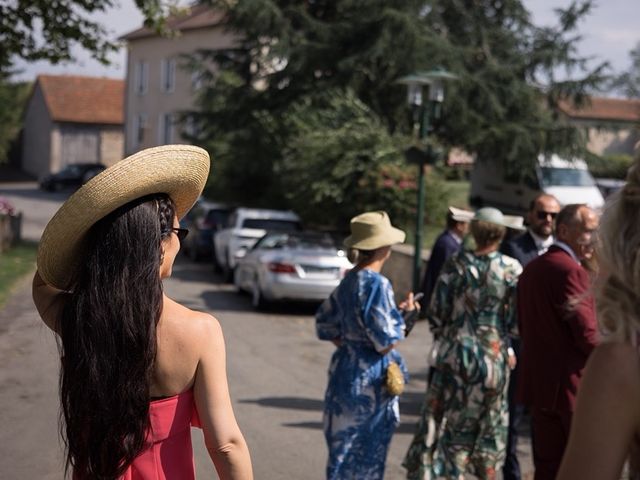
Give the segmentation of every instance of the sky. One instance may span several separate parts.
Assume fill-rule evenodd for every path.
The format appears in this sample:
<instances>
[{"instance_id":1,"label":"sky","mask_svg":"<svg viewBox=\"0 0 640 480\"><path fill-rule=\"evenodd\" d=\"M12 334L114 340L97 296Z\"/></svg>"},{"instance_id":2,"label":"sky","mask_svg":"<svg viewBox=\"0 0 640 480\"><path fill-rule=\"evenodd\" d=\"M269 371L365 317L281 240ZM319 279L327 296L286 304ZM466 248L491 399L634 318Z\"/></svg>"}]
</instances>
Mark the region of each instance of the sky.
<instances>
[{"instance_id":1,"label":"sky","mask_svg":"<svg viewBox=\"0 0 640 480\"><path fill-rule=\"evenodd\" d=\"M614 72L619 73L628 69L631 64L629 53L640 41L640 0L598 0L593 12L579 25L579 32L584 38L578 45L578 51L581 55L592 56L610 63ZM126 74L126 49L122 47L119 53L112 56L112 65L104 66L91 59L88 53L79 48L74 50L77 59L75 63L69 64L52 65L45 62L26 63L21 62L16 65L22 72L14 78L21 80L33 80L39 74L68 74L124 78ZM143 17L136 7L133 0L118 0L117 6L104 13L93 15L94 19L102 23L115 38L136 29L142 25ZM534 23L538 25L551 25L555 23L554 8L567 6L571 0L523 0L525 6L532 14Z\"/></svg>"}]
</instances>

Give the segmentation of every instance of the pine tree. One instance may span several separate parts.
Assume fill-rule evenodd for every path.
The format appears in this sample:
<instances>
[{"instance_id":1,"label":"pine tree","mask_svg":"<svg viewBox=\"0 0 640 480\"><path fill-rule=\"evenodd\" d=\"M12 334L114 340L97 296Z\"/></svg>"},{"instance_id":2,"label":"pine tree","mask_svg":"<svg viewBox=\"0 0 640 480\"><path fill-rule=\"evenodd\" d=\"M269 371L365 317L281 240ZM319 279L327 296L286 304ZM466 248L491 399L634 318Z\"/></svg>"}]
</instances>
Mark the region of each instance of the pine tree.
<instances>
[{"instance_id":1,"label":"pine tree","mask_svg":"<svg viewBox=\"0 0 640 480\"><path fill-rule=\"evenodd\" d=\"M554 109L560 99L569 99L579 104L605 79L606 63L589 70L586 59L577 55L578 22L591 11L591 1L577 1L558 13L557 27L536 27L521 0L367 0L301 1L283 0L245 0L236 2L210 2L218 8L226 9L228 28L239 35L237 49L201 53L202 65L214 58L223 73L213 73L200 101L201 142L206 140L223 161L220 183L231 180L246 197L251 184L254 202L269 199L286 204L286 199L277 191L283 187L277 172L287 147L298 138L301 118L291 119L292 106L331 93L353 95L379 118L379 123L390 135L409 132L404 86L396 84L396 79L413 72L442 66L460 77L450 84L441 119L429 137L446 146L462 146L482 161L498 161L517 171L542 152L577 153L585 143L576 129L563 123ZM230 179L224 175L231 162L235 173L241 171L246 174ZM565 72L568 79L557 80Z\"/></svg>"},{"instance_id":2,"label":"pine tree","mask_svg":"<svg viewBox=\"0 0 640 480\"><path fill-rule=\"evenodd\" d=\"M631 65L627 71L615 77L612 82L611 87L629 98L640 98L640 42L628 53L631 60Z\"/></svg>"}]
</instances>

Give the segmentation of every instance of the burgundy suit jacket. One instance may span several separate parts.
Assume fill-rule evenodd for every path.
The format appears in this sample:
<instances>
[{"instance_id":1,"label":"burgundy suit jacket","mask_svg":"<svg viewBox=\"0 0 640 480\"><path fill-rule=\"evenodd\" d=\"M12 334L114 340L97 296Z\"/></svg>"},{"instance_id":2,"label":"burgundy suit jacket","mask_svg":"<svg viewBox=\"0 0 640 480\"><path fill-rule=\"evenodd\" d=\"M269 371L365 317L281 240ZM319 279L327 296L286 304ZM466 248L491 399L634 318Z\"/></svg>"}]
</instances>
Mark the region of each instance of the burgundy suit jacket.
<instances>
[{"instance_id":1,"label":"burgundy suit jacket","mask_svg":"<svg viewBox=\"0 0 640 480\"><path fill-rule=\"evenodd\" d=\"M590 291L590 275L565 250L553 245L545 254L535 259L528 264L519 278L517 299L518 319L522 344L518 396L521 402L534 408L542 408L556 411L573 412L577 392L585 363L598 341L598 333L595 315L594 301Z\"/></svg>"}]
</instances>

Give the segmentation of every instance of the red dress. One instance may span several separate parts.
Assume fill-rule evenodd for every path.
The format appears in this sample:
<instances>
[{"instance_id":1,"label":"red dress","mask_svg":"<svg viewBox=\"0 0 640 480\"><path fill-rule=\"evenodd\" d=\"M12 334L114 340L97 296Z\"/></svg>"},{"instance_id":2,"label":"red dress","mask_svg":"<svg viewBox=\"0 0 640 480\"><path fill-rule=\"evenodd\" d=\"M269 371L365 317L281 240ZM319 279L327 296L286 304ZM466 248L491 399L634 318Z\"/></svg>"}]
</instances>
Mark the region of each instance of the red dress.
<instances>
[{"instance_id":1,"label":"red dress","mask_svg":"<svg viewBox=\"0 0 640 480\"><path fill-rule=\"evenodd\" d=\"M180 394L150 402L149 410L150 424L151 428L147 436L149 447L142 451L126 470L119 480L195 480L194 460L191 439L191 426L202 427L194 404L193 391L189 390ZM74 474L74 480L78 480L79 476Z\"/></svg>"},{"instance_id":2,"label":"red dress","mask_svg":"<svg viewBox=\"0 0 640 480\"><path fill-rule=\"evenodd\" d=\"M177 395L150 402L149 412L151 429L146 440L152 444L138 456L124 473L120 480L195 480L194 460L191 439L191 425L201 427L195 406L192 389Z\"/></svg>"}]
</instances>

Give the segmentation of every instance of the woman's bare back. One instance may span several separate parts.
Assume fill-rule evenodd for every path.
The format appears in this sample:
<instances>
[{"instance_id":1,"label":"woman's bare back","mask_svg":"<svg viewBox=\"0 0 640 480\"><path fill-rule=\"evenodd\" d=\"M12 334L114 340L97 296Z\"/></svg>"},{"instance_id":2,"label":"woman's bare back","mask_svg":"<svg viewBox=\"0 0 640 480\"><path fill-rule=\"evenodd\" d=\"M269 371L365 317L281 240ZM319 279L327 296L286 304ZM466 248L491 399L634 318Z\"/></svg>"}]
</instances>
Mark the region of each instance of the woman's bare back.
<instances>
[{"instance_id":1,"label":"woman's bare back","mask_svg":"<svg viewBox=\"0 0 640 480\"><path fill-rule=\"evenodd\" d=\"M157 349L154 374L150 388L151 397L166 397L181 393L193 387L202 348L202 331L204 323L213 321L212 317L205 313L191 310L179 304L165 296L163 302L163 309L157 327Z\"/></svg>"}]
</instances>

